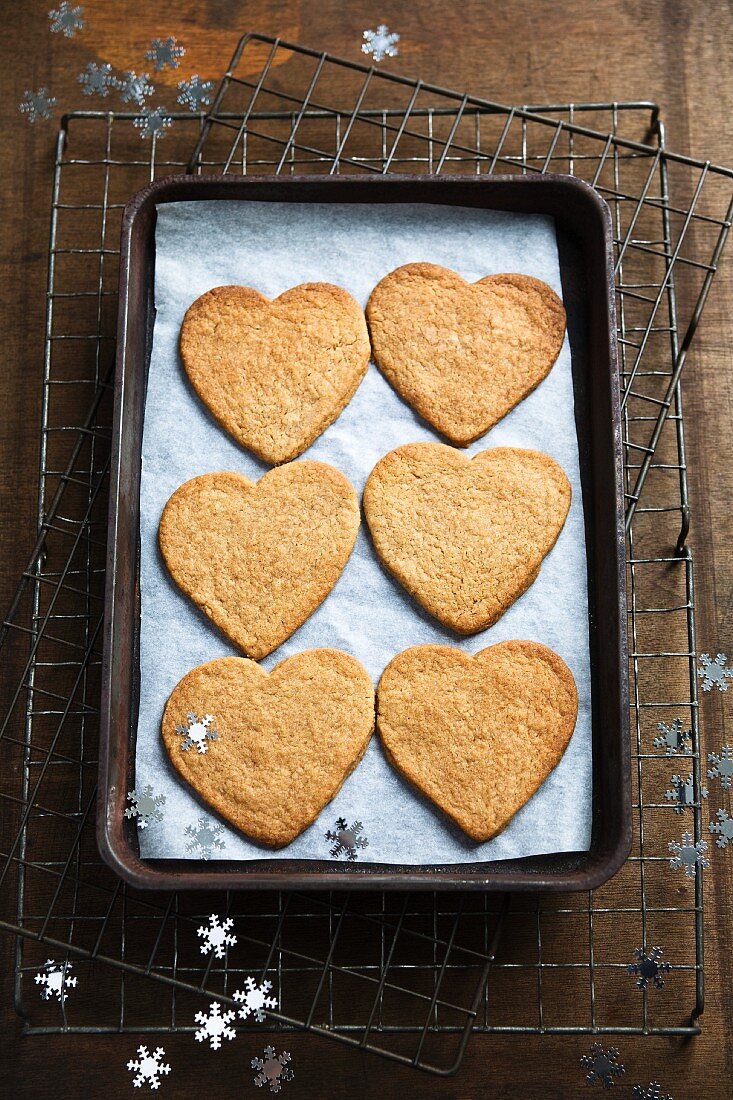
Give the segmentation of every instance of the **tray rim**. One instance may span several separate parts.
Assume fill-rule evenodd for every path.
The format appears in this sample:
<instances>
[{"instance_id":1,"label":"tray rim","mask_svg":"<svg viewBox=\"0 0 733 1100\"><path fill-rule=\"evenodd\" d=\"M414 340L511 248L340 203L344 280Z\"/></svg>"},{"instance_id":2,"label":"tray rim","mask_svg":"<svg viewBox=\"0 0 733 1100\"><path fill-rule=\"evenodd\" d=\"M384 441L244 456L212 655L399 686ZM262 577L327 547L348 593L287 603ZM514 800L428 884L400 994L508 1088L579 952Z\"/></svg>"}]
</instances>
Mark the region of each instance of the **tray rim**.
<instances>
[{"instance_id":1,"label":"tray rim","mask_svg":"<svg viewBox=\"0 0 733 1100\"><path fill-rule=\"evenodd\" d=\"M627 641L626 570L619 373L616 334L612 220L607 203L587 181L565 174L464 176L459 174L428 175L400 173L370 174L352 173L346 176L298 175L174 175L155 181L136 193L124 207L121 230L119 297L109 509L99 761L100 801L97 810L97 842L104 861L122 878L135 887L150 889L293 889L450 890L570 892L592 890L613 876L627 860L632 842ZM453 865L342 864L325 860L281 860L264 870L261 861L222 861L142 860L124 835L115 836L115 824L121 827L130 761L134 769L134 730L128 729L122 739L122 756L113 740L114 658L117 652L117 617L123 597L133 604L133 622L137 617L135 578L118 578L119 508L122 476L121 453L127 430L122 413L127 390L142 379L129 376L128 332L130 325L130 294L135 282L132 267L133 230L139 217L163 202L212 200L246 186L296 189L305 184L342 189L377 184L406 189L415 184L430 191L465 185L473 192L506 187L560 186L577 193L576 199L590 204L603 226L605 262L603 286L607 307L615 500L614 548L619 626L620 780L620 824L614 845L600 853L561 853L566 860L576 855L577 869L529 871L521 860ZM273 196L263 201L330 201ZM183 189L201 193L183 197L171 193ZM139 563L139 526L136 518L137 559ZM430 204L430 197L416 201Z\"/></svg>"}]
</instances>

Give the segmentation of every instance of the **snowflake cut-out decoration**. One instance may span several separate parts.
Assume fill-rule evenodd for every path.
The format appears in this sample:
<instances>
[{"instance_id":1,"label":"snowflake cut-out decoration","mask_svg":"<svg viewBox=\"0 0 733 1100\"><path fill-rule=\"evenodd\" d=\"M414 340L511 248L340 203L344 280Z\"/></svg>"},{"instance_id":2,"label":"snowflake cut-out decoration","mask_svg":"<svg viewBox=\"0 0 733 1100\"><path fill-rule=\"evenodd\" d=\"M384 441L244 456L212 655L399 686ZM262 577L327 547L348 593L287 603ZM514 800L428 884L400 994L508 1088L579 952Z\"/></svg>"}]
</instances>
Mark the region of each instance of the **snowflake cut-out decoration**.
<instances>
[{"instance_id":1,"label":"snowflake cut-out decoration","mask_svg":"<svg viewBox=\"0 0 733 1100\"><path fill-rule=\"evenodd\" d=\"M662 1095L661 1086L658 1082L651 1082L646 1089L639 1085L634 1086L633 1092L637 1100L673 1100L672 1095Z\"/></svg>"},{"instance_id":2,"label":"snowflake cut-out decoration","mask_svg":"<svg viewBox=\"0 0 733 1100\"><path fill-rule=\"evenodd\" d=\"M132 804L124 810L124 815L129 819L136 818L138 827L142 829L147 828L152 822L159 822L163 820L162 806L166 803L166 796L162 794L155 794L152 786L148 784L139 792L135 790L128 793L127 799Z\"/></svg>"},{"instance_id":3,"label":"snowflake cut-out decoration","mask_svg":"<svg viewBox=\"0 0 733 1100\"><path fill-rule=\"evenodd\" d=\"M79 83L83 86L82 90L84 95L90 96L96 94L102 97L108 96L110 88L115 87L115 78L113 74L112 66L108 63L98 65L94 62L89 62L85 70L77 78Z\"/></svg>"},{"instance_id":4,"label":"snowflake cut-out decoration","mask_svg":"<svg viewBox=\"0 0 733 1100\"><path fill-rule=\"evenodd\" d=\"M725 809L721 808L716 811L717 822L712 820L709 824L709 830L711 834L718 834L715 844L722 849L727 848L728 844L733 844L733 819Z\"/></svg>"},{"instance_id":5,"label":"snowflake cut-out decoration","mask_svg":"<svg viewBox=\"0 0 733 1100\"><path fill-rule=\"evenodd\" d=\"M675 773L671 778L671 787L665 793L665 798L669 801L675 803L673 809L676 814L683 814L685 809L694 807L695 800L693 776L691 772L686 779ZM708 787L702 786L700 792L702 798L708 798Z\"/></svg>"},{"instance_id":6,"label":"snowflake cut-out decoration","mask_svg":"<svg viewBox=\"0 0 733 1100\"><path fill-rule=\"evenodd\" d=\"M35 974L35 983L42 987L41 994L42 998L47 1001L54 997L61 1003L64 1003L68 994L68 990L77 986L77 978L69 974L73 965L68 961L63 964L56 964L53 959L48 959L45 963L43 969Z\"/></svg>"},{"instance_id":7,"label":"snowflake cut-out decoration","mask_svg":"<svg viewBox=\"0 0 733 1100\"><path fill-rule=\"evenodd\" d=\"M651 982L659 990L665 985L661 973L669 972L672 968L670 963L660 961L664 952L661 947L654 947L647 953L641 948L636 948L633 953L637 961L628 965L628 972L637 977L636 987L641 990L646 990Z\"/></svg>"},{"instance_id":8,"label":"snowflake cut-out decoration","mask_svg":"<svg viewBox=\"0 0 733 1100\"><path fill-rule=\"evenodd\" d=\"M328 830L325 834L325 839L333 844L330 850L331 857L337 858L345 854L347 861L356 861L358 857L358 849L366 849L369 841L361 834L363 827L362 822L356 821L349 827L345 818L340 817L335 821L335 830Z\"/></svg>"},{"instance_id":9,"label":"snowflake cut-out decoration","mask_svg":"<svg viewBox=\"0 0 733 1100\"><path fill-rule=\"evenodd\" d=\"M200 946L201 954L207 954L213 952L216 957L220 959L224 957L226 947L236 945L237 937L231 933L233 922L232 918L227 918L222 923L216 914L211 914L208 919L210 925L198 927L197 934L203 941Z\"/></svg>"},{"instance_id":10,"label":"snowflake cut-out decoration","mask_svg":"<svg viewBox=\"0 0 733 1100\"><path fill-rule=\"evenodd\" d=\"M172 125L173 119L168 115L165 106L159 106L155 108L144 108L138 117L133 120L133 125L139 129L141 139L152 138L160 139L165 136L167 130Z\"/></svg>"},{"instance_id":11,"label":"snowflake cut-out decoration","mask_svg":"<svg viewBox=\"0 0 733 1100\"><path fill-rule=\"evenodd\" d=\"M126 103L133 102L141 106L145 104L145 99L153 94L155 90L153 85L149 83L149 73L136 74L132 69L123 74L122 78L114 79L114 85L119 91L122 102Z\"/></svg>"},{"instance_id":12,"label":"snowflake cut-out decoration","mask_svg":"<svg viewBox=\"0 0 733 1100\"><path fill-rule=\"evenodd\" d=\"M374 61L380 62L386 57L395 57L398 53L397 44L400 39L400 35L390 31L386 25L380 23L375 30L368 29L363 32L363 42L360 49L364 54L371 55Z\"/></svg>"},{"instance_id":13,"label":"snowflake cut-out decoration","mask_svg":"<svg viewBox=\"0 0 733 1100\"><path fill-rule=\"evenodd\" d=\"M213 715L206 714L199 718L195 712L188 712L186 725L178 724L175 731L184 737L181 747L182 751L187 751L195 745L199 753L205 753L208 748L207 741L214 741L218 739L218 732L213 725L215 720Z\"/></svg>"},{"instance_id":14,"label":"snowflake cut-out decoration","mask_svg":"<svg viewBox=\"0 0 733 1100\"><path fill-rule=\"evenodd\" d=\"M251 1063L252 1068L258 1071L253 1082L259 1087L269 1085L270 1093L277 1093L281 1091L281 1082L292 1080L294 1075L293 1071L289 1064L291 1057L289 1052L285 1051L276 1056L275 1047L267 1046L264 1050L264 1058L252 1058Z\"/></svg>"},{"instance_id":15,"label":"snowflake cut-out decoration","mask_svg":"<svg viewBox=\"0 0 733 1100\"><path fill-rule=\"evenodd\" d=\"M594 1043L590 1054L581 1056L580 1065L589 1071L586 1077L587 1084L592 1084L597 1081L602 1082L605 1087L611 1087L614 1083L614 1078L622 1076L625 1071L624 1066L618 1062L620 1051L614 1047L605 1051L600 1043Z\"/></svg>"},{"instance_id":16,"label":"snowflake cut-out decoration","mask_svg":"<svg viewBox=\"0 0 733 1100\"><path fill-rule=\"evenodd\" d=\"M171 1069L170 1065L161 1061L166 1051L160 1046L151 1054L146 1046L141 1046L137 1050L138 1060L128 1060L127 1069L136 1072L136 1076L133 1080L134 1087L138 1088L147 1082L152 1090L158 1090L160 1083L160 1075L167 1075Z\"/></svg>"},{"instance_id":17,"label":"snowflake cut-out decoration","mask_svg":"<svg viewBox=\"0 0 733 1100\"><path fill-rule=\"evenodd\" d=\"M179 67L180 60L185 54L185 47L178 45L175 37L169 36L165 41L157 38L152 41L150 49L145 53L145 58L153 62L156 71L160 71L168 67L174 69Z\"/></svg>"},{"instance_id":18,"label":"snowflake cut-out decoration","mask_svg":"<svg viewBox=\"0 0 733 1100\"><path fill-rule=\"evenodd\" d=\"M678 754L685 755L691 755L691 731L685 729L682 719L676 717L671 724L659 722L657 728L662 736L654 737L654 747L659 748L665 748L667 756L674 756Z\"/></svg>"},{"instance_id":19,"label":"snowflake cut-out decoration","mask_svg":"<svg viewBox=\"0 0 733 1100\"><path fill-rule=\"evenodd\" d=\"M272 983L267 979L258 984L254 977L249 976L245 980L245 989L234 992L233 999L241 1005L238 1011L239 1018L246 1020L251 1014L257 1022L263 1023L266 1019L265 1008L277 1008L277 999L268 995L272 987Z\"/></svg>"},{"instance_id":20,"label":"snowflake cut-out decoration","mask_svg":"<svg viewBox=\"0 0 733 1100\"><path fill-rule=\"evenodd\" d=\"M197 112L212 102L214 86L214 81L202 81L199 75L195 74L188 81L184 80L178 83L179 94L177 98L178 103L189 107L192 111Z\"/></svg>"},{"instance_id":21,"label":"snowflake cut-out decoration","mask_svg":"<svg viewBox=\"0 0 733 1100\"><path fill-rule=\"evenodd\" d=\"M698 675L702 680L702 689L708 693L714 685L724 692L728 689L728 680L733 678L733 668L726 667L727 657L722 653L717 654L714 660L706 653L701 653L700 658L700 666L698 670Z\"/></svg>"},{"instance_id":22,"label":"snowflake cut-out decoration","mask_svg":"<svg viewBox=\"0 0 733 1100\"><path fill-rule=\"evenodd\" d=\"M675 840L668 843L668 850L674 854L669 860L670 866L674 869L684 869L686 876L691 878L696 876L697 867L709 868L709 861L704 854L707 850L708 846L706 841L701 839L694 844L692 834L685 832L682 837L681 843Z\"/></svg>"},{"instance_id":23,"label":"snowflake cut-out decoration","mask_svg":"<svg viewBox=\"0 0 733 1100\"><path fill-rule=\"evenodd\" d=\"M236 1036L236 1032L229 1025L235 1018L235 1012L230 1010L222 1014L220 1004L216 1002L211 1002L209 1013L200 1012L195 1015L195 1022L200 1025L195 1034L196 1040L200 1042L209 1041L212 1050L217 1050L221 1047L222 1037L232 1041Z\"/></svg>"},{"instance_id":24,"label":"snowflake cut-out decoration","mask_svg":"<svg viewBox=\"0 0 733 1100\"><path fill-rule=\"evenodd\" d=\"M712 779L719 778L721 782L722 787L726 790L730 789L733 782L733 748L727 744L722 747L720 754L712 753L708 754L708 762L714 766L708 769L708 777Z\"/></svg>"},{"instance_id":25,"label":"snowflake cut-out decoration","mask_svg":"<svg viewBox=\"0 0 733 1100\"><path fill-rule=\"evenodd\" d=\"M72 7L67 0L63 0L58 9L49 11L48 16L51 24L50 29L52 33L62 33L65 37L70 38L74 36L75 32L84 29L85 21L83 17L83 7L79 6Z\"/></svg>"},{"instance_id":26,"label":"snowflake cut-out decoration","mask_svg":"<svg viewBox=\"0 0 733 1100\"><path fill-rule=\"evenodd\" d=\"M53 115L53 108L57 101L55 97L49 94L48 89L44 86L35 91L27 90L24 94L24 99L19 105L20 112L28 116L29 122L34 123L39 119L49 120Z\"/></svg>"},{"instance_id":27,"label":"snowflake cut-out decoration","mask_svg":"<svg viewBox=\"0 0 733 1100\"><path fill-rule=\"evenodd\" d=\"M209 860L212 856L214 851L222 851L225 847L225 841L221 838L225 828L219 823L209 822L206 817L202 815L196 825L189 824L185 831L185 835L191 838L185 849L190 854L195 854L204 860Z\"/></svg>"}]
</instances>

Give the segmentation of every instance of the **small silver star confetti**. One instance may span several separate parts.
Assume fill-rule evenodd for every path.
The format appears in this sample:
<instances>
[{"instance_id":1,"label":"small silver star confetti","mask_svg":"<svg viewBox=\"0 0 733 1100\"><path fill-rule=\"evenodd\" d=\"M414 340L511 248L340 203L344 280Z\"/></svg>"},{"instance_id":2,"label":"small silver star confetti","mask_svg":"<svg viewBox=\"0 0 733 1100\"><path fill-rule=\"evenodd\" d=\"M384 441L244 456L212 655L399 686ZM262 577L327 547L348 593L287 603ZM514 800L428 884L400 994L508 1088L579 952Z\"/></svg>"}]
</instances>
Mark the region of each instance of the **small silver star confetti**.
<instances>
[{"instance_id":1,"label":"small silver star confetti","mask_svg":"<svg viewBox=\"0 0 733 1100\"><path fill-rule=\"evenodd\" d=\"M160 1075L167 1075L171 1069L170 1065L162 1062L165 1052L163 1048L159 1047L151 1054L146 1046L139 1046L137 1050L138 1060L128 1060L127 1069L136 1073L133 1084L137 1089L147 1082L152 1090L158 1090L160 1083Z\"/></svg>"},{"instance_id":2,"label":"small silver star confetti","mask_svg":"<svg viewBox=\"0 0 733 1100\"><path fill-rule=\"evenodd\" d=\"M29 122L34 123L39 119L50 119L53 115L53 108L57 102L56 98L50 95L47 89L44 85L36 91L29 90L25 92L23 101L19 106L20 112L28 116Z\"/></svg>"},{"instance_id":3,"label":"small silver star confetti","mask_svg":"<svg viewBox=\"0 0 733 1100\"><path fill-rule=\"evenodd\" d=\"M203 106L209 105L212 101L212 95L214 87L214 81L202 81L199 75L195 74L187 81L182 81L178 83L179 94L176 102L188 107L195 112L201 110Z\"/></svg>"},{"instance_id":4,"label":"small silver star confetti","mask_svg":"<svg viewBox=\"0 0 733 1100\"><path fill-rule=\"evenodd\" d=\"M700 658L700 666L698 670L698 675L702 680L702 687L704 691L709 692L715 684L720 691L727 692L728 685L727 680L733 678L733 669L726 666L727 656L722 653L718 653L714 660L706 653L701 653Z\"/></svg>"},{"instance_id":5,"label":"small silver star confetti","mask_svg":"<svg viewBox=\"0 0 733 1100\"><path fill-rule=\"evenodd\" d=\"M628 973L637 976L637 989L646 990L651 982L657 988L661 989L664 985L664 981L661 976L662 972L667 972L671 970L671 964L660 962L663 952L661 947L653 947L649 953L645 952L641 947L634 950L635 963L628 964Z\"/></svg>"},{"instance_id":6,"label":"small silver star confetti","mask_svg":"<svg viewBox=\"0 0 733 1100\"><path fill-rule=\"evenodd\" d=\"M634 1096L639 1100L673 1100L672 1095L667 1095L663 1096L661 1090L661 1085L657 1082L651 1082L645 1090L641 1085L634 1086Z\"/></svg>"},{"instance_id":7,"label":"small silver star confetti","mask_svg":"<svg viewBox=\"0 0 733 1100\"><path fill-rule=\"evenodd\" d=\"M60 33L69 38L73 37L76 31L84 29L83 7L79 6L71 7L67 0L63 0L58 9L49 11L48 16L51 23L50 29L52 33Z\"/></svg>"},{"instance_id":8,"label":"small silver star confetti","mask_svg":"<svg viewBox=\"0 0 733 1100\"><path fill-rule=\"evenodd\" d=\"M374 30L368 29L363 32L364 41L361 46L361 50L364 54L371 55L374 61L380 62L386 57L394 57L398 55L397 43L400 39L400 35L396 33L390 33L387 25L381 24Z\"/></svg>"},{"instance_id":9,"label":"small silver star confetti","mask_svg":"<svg viewBox=\"0 0 733 1100\"><path fill-rule=\"evenodd\" d=\"M210 914L209 919L209 925L198 927L197 934L203 941L200 946L201 954L213 953L217 958L222 959L227 946L234 946L237 942L237 937L231 933L233 922L232 918L228 918L221 922L217 914Z\"/></svg>"},{"instance_id":10,"label":"small silver star confetti","mask_svg":"<svg viewBox=\"0 0 733 1100\"><path fill-rule=\"evenodd\" d=\"M269 1085L270 1093L277 1093L281 1091L281 1082L292 1080L294 1075L292 1069L288 1064L291 1058L290 1053L285 1051L276 1056L275 1047L267 1046L264 1050L264 1058L252 1058L251 1063L252 1068L258 1071L253 1082L259 1087Z\"/></svg>"},{"instance_id":11,"label":"small silver star confetti","mask_svg":"<svg viewBox=\"0 0 733 1100\"><path fill-rule=\"evenodd\" d=\"M670 866L674 869L684 869L686 876L691 878L696 876L697 867L709 868L709 861L704 854L707 850L708 846L706 841L702 839L693 844L693 835L686 831L682 837L681 843L677 841L668 842L668 850L674 854L669 860Z\"/></svg>"},{"instance_id":12,"label":"small silver star confetti","mask_svg":"<svg viewBox=\"0 0 733 1100\"><path fill-rule=\"evenodd\" d=\"M68 961L63 964L56 964L53 959L48 959L44 965L43 969L35 975L35 983L43 988L40 994L45 1001L55 997L61 1003L65 1002L69 989L77 987L77 978L68 975L72 968L72 964Z\"/></svg>"},{"instance_id":13,"label":"small silver star confetti","mask_svg":"<svg viewBox=\"0 0 733 1100\"><path fill-rule=\"evenodd\" d=\"M213 1051L221 1048L222 1037L232 1041L236 1036L236 1032L229 1025L235 1018L235 1012L231 1010L225 1011L222 1015L220 1003L216 1002L211 1002L209 1013L198 1012L195 1016L195 1022L200 1025L195 1034L196 1040L200 1042L208 1040Z\"/></svg>"},{"instance_id":14,"label":"small silver star confetti","mask_svg":"<svg viewBox=\"0 0 733 1100\"><path fill-rule=\"evenodd\" d=\"M185 54L185 48L177 44L176 37L170 36L165 40L154 39L149 50L145 53L145 58L154 62L155 71L160 71L168 67L175 69L179 67L180 60Z\"/></svg>"},{"instance_id":15,"label":"small silver star confetti","mask_svg":"<svg viewBox=\"0 0 733 1100\"><path fill-rule=\"evenodd\" d=\"M589 1085L599 1081L607 1088L614 1084L614 1077L621 1077L625 1071L624 1066L618 1062L620 1052L616 1047L604 1051L600 1043L593 1043L590 1055L583 1055L580 1060L581 1066L589 1071L586 1080Z\"/></svg>"},{"instance_id":16,"label":"small silver star confetti","mask_svg":"<svg viewBox=\"0 0 733 1100\"><path fill-rule=\"evenodd\" d=\"M209 823L203 814L195 825L189 824L185 831L185 835L191 838L185 849L190 854L194 854L205 860L210 859L214 851L222 851L225 847L225 841L221 839L225 827L219 823Z\"/></svg>"},{"instance_id":17,"label":"small silver star confetti","mask_svg":"<svg viewBox=\"0 0 733 1100\"><path fill-rule=\"evenodd\" d=\"M264 1008L277 1008L277 1001L274 997L268 996L273 984L268 980L264 980L259 985L254 978L250 976L245 979L245 989L234 992L233 999L241 1005L238 1011L239 1017L246 1020L251 1014L257 1022L264 1022L266 1018Z\"/></svg>"},{"instance_id":18,"label":"small silver star confetti","mask_svg":"<svg viewBox=\"0 0 733 1100\"><path fill-rule=\"evenodd\" d=\"M78 82L83 85L83 94L90 96L96 94L105 98L109 93L110 87L116 86L112 70L112 66L108 63L97 64L89 61L85 70L78 77Z\"/></svg>"},{"instance_id":19,"label":"small silver star confetti","mask_svg":"<svg viewBox=\"0 0 733 1100\"><path fill-rule=\"evenodd\" d=\"M147 828L153 822L159 822L163 820L163 814L161 808L166 802L165 794L155 794L152 787L149 783L139 792L134 790L128 793L127 798L132 804L125 810L125 816L129 819L136 818L139 829Z\"/></svg>"},{"instance_id":20,"label":"small silver star confetti","mask_svg":"<svg viewBox=\"0 0 733 1100\"><path fill-rule=\"evenodd\" d=\"M719 778L721 782L722 787L726 790L730 789L733 782L733 748L727 744L722 747L720 754L712 753L708 754L708 762L714 766L708 769L708 777L712 779Z\"/></svg>"},{"instance_id":21,"label":"small silver star confetti","mask_svg":"<svg viewBox=\"0 0 733 1100\"><path fill-rule=\"evenodd\" d=\"M154 93L154 86L149 83L149 76L147 72L139 75L134 71L127 71L122 78L114 80L114 86L119 90L122 101L126 103L134 102L141 106L145 104L145 99Z\"/></svg>"},{"instance_id":22,"label":"small silver star confetti","mask_svg":"<svg viewBox=\"0 0 733 1100\"><path fill-rule=\"evenodd\" d=\"M218 731L212 726L215 720L212 714L203 715L200 720L195 712L189 712L187 716L187 725L176 725L176 732L184 737L181 747L182 751L187 751L195 745L200 754L206 753L208 748L207 741L214 741L218 739Z\"/></svg>"},{"instance_id":23,"label":"small silver star confetti","mask_svg":"<svg viewBox=\"0 0 733 1100\"><path fill-rule=\"evenodd\" d=\"M675 813L682 814L686 808L693 809L695 801L693 776L691 772L685 780L678 774L673 775L671 779L671 788L665 792L665 797L668 801L676 803L673 808ZM703 786L700 791L702 798L708 798L708 788Z\"/></svg>"},{"instance_id":24,"label":"small silver star confetti","mask_svg":"<svg viewBox=\"0 0 733 1100\"><path fill-rule=\"evenodd\" d=\"M675 718L671 724L659 722L657 728L662 736L654 737L654 746L658 748L665 748L667 756L673 756L679 753L683 755L691 755L691 732L685 729L681 718Z\"/></svg>"},{"instance_id":25,"label":"small silver star confetti","mask_svg":"<svg viewBox=\"0 0 733 1100\"><path fill-rule=\"evenodd\" d=\"M733 844L733 820L725 809L721 808L716 811L717 822L713 821L709 822L709 831L713 834L718 834L715 845L722 849L727 848L728 844Z\"/></svg>"},{"instance_id":26,"label":"small silver star confetti","mask_svg":"<svg viewBox=\"0 0 733 1100\"><path fill-rule=\"evenodd\" d=\"M335 823L335 830L328 830L325 834L325 839L333 844L330 851L331 857L338 858L345 853L347 861L356 861L358 857L357 849L364 849L368 847L368 840L361 835L363 825L361 821L356 821L349 827L345 818L339 817Z\"/></svg>"}]
</instances>

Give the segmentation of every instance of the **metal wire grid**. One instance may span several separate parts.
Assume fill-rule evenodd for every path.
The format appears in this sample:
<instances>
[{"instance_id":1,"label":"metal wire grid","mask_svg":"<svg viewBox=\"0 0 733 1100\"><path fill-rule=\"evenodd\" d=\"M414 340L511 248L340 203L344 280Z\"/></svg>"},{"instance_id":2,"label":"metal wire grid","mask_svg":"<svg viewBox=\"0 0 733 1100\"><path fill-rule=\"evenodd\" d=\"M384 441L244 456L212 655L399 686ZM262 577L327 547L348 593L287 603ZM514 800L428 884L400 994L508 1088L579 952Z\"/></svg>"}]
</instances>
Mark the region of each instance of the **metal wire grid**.
<instances>
[{"instance_id":1,"label":"metal wire grid","mask_svg":"<svg viewBox=\"0 0 733 1100\"><path fill-rule=\"evenodd\" d=\"M59 137L53 193L39 495L39 536L2 633L7 669L2 798L11 826L3 843L0 877L8 910L0 926L17 934L16 1003L29 1031L189 1031L203 992L227 1002L245 973L270 977L281 1005L268 1027L304 1027L438 1073L458 1066L471 1030L694 1034L703 1005L702 878L673 880L666 844L692 825L696 841L701 835L692 558L683 541L689 519L680 372L730 225L731 174L667 154L657 111L650 104L556 105L536 109L504 109L429 89L433 103L418 104L423 88L349 65L363 83L351 111L313 102L314 80L298 99L298 66L315 58L320 82L342 62L254 37L241 46L204 129L199 118L179 116L164 142L142 145L127 115L86 112L66 117ZM150 895L126 888L100 863L93 830L110 404L119 212L130 193L150 180L181 170L198 135L194 170L283 171L570 171L592 181L611 204L616 223L626 478L630 506L629 575L635 806L639 824L633 855L616 879L591 895L511 902L499 954L486 984L504 911L502 899L457 896ZM211 911L233 916L239 942L224 961L201 959L195 930ZM664 990L638 991L627 971L633 949L657 944L674 965ZM61 1003L41 1000L31 978L48 956L71 962L80 985ZM653 747L657 722L676 718L692 731L693 756L675 762ZM664 795L672 773L691 767L694 774L695 808L676 818ZM405 87L409 102L376 109L367 100L378 85L382 104ZM232 75L250 46L256 50L251 78ZM240 89L250 97L245 105L223 97ZM644 479L646 502L635 505Z\"/></svg>"}]
</instances>

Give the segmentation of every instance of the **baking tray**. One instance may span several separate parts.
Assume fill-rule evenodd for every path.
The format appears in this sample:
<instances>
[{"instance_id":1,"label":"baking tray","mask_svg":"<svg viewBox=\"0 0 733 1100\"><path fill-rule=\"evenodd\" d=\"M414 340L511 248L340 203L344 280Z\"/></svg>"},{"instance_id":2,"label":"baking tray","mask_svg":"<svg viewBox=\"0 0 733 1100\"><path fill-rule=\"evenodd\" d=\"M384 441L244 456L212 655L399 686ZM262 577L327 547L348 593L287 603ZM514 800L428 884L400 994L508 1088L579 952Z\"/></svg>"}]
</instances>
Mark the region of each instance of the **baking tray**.
<instances>
[{"instance_id":1,"label":"baking tray","mask_svg":"<svg viewBox=\"0 0 733 1100\"><path fill-rule=\"evenodd\" d=\"M128 202L122 222L120 290L109 518L100 748L100 795L96 834L103 858L125 879L138 887L186 889L459 889L565 891L593 889L613 875L625 861L632 844L621 422L615 324L612 224L607 205L587 183L567 175L415 178L404 176L254 178L226 176L179 176L153 183ZM135 825L124 816L127 791L133 789L138 690L139 568L139 491L145 394L155 314L154 285L156 208L161 203L219 199L246 201L439 204L551 215L556 224L564 304L568 318L587 544L593 759L592 833L590 851L482 863L445 866L346 864L325 860L188 861L139 859Z\"/></svg>"}]
</instances>

